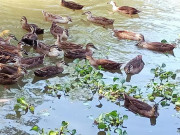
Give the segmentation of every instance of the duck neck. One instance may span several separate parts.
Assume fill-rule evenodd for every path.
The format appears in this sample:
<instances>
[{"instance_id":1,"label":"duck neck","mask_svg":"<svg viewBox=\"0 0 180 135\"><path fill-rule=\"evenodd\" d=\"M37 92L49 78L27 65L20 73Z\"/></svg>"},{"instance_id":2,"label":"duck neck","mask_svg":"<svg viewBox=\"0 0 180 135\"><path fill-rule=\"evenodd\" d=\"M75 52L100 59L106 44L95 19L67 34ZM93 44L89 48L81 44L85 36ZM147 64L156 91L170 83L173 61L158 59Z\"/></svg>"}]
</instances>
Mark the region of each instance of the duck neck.
<instances>
[{"instance_id":1,"label":"duck neck","mask_svg":"<svg viewBox=\"0 0 180 135\"><path fill-rule=\"evenodd\" d=\"M90 56L89 55L89 59L88 59L90 64L94 66L96 65L96 60Z\"/></svg>"},{"instance_id":2,"label":"duck neck","mask_svg":"<svg viewBox=\"0 0 180 135\"><path fill-rule=\"evenodd\" d=\"M117 7L115 2L111 3L113 11L117 11L118 9L118 7Z\"/></svg>"},{"instance_id":3,"label":"duck neck","mask_svg":"<svg viewBox=\"0 0 180 135\"><path fill-rule=\"evenodd\" d=\"M88 14L87 17L88 21L89 20L94 17L92 15L92 14Z\"/></svg>"},{"instance_id":4,"label":"duck neck","mask_svg":"<svg viewBox=\"0 0 180 135\"><path fill-rule=\"evenodd\" d=\"M57 39L55 43L55 45L60 45L60 44L62 40L62 35L57 35Z\"/></svg>"}]
</instances>

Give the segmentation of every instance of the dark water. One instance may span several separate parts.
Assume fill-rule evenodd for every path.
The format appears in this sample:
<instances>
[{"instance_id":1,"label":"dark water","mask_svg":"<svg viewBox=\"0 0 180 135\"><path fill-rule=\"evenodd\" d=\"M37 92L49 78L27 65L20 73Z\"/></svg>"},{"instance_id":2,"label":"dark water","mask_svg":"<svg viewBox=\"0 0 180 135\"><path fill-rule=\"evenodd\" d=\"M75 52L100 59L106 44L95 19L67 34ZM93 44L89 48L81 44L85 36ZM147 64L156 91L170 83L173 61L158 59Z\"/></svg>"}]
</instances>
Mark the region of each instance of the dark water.
<instances>
[{"instance_id":1,"label":"dark water","mask_svg":"<svg viewBox=\"0 0 180 135\"><path fill-rule=\"evenodd\" d=\"M139 0L122 0L117 2L118 5L126 5L135 7L142 11L137 18L130 18L117 13L112 14L111 6L106 4L109 1L105 0L98 1L92 0L87 1L79 0L75 1L87 6L80 11L73 11L60 6L60 2L56 0L0 0L0 31L8 29L20 39L27 31L22 30L20 23L21 16L26 16L29 21L37 24L45 29L45 34L43 35L44 43L53 44L55 40L50 33L49 30L51 24L49 22L45 22L41 12L43 10L56 14L72 16L73 23L61 25L62 26L69 29L70 35L69 41L85 44L91 42L95 44L98 49L95 53L96 58L103 58L107 57L112 60L125 63L137 55L142 55L145 63L145 67L140 74L132 76L130 83L125 83L128 84L137 85L143 88L153 76L150 72L150 69L156 66L157 64L166 63L168 70L176 71L179 79L180 59L180 50L178 46L174 51L174 55L167 55L139 48L135 46L136 42L130 41L120 41L114 36L111 28L106 29L100 26L91 23L87 21L86 17L81 15L85 11L90 10L93 14L110 18L115 19L114 29L119 29L133 31L142 33L147 41L160 41L165 38L168 42L174 41L179 37L180 31L180 2L177 0L151 0L147 1ZM168 107L159 107L159 111L160 115L156 121L156 125L152 126L149 119L135 115L135 114L104 99L101 100L102 107L100 108L95 105L99 105L98 97L97 95L93 95L91 91L79 89L71 91L68 97L63 96L59 99L55 97L43 93L44 88L46 85L46 80L39 80L34 79L33 70L28 71L29 74L15 85L9 86L0 86L0 99L9 99L9 101L4 103L0 102L0 134L4 135L21 134L35 134L35 132L29 130L36 124L47 131L51 129L59 128L62 120L70 122L70 129L77 129L77 132L83 135L93 135L97 134L99 130L93 124L93 119L97 117L104 112L109 112L113 110L117 110L122 114L126 114L130 117L124 124L129 135L150 135L155 134L172 135L179 134L176 129L180 127L179 114L174 110L174 106ZM35 104L35 114L28 113L19 118L13 109L16 99L23 96L31 103ZM125 78L127 77L122 69L122 74L114 73L104 72L104 76L107 78L107 82L111 80L115 76ZM63 77L56 77L48 79L51 85L68 79L67 75ZM55 61L63 59L61 55L57 60L46 58L44 65L55 64ZM65 72L71 71L71 68L67 68ZM33 53L30 55L38 55Z\"/></svg>"}]
</instances>

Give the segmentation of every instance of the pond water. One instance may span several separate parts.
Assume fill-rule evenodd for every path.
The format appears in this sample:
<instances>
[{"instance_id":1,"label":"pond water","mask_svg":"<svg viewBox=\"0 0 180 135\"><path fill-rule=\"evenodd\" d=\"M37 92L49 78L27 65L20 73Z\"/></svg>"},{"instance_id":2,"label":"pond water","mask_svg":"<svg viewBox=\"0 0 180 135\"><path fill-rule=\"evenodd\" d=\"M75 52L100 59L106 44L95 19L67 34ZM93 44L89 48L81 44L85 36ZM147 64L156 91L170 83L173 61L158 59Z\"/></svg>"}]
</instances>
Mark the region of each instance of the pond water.
<instances>
[{"instance_id":1,"label":"pond water","mask_svg":"<svg viewBox=\"0 0 180 135\"><path fill-rule=\"evenodd\" d=\"M127 16L117 13L112 14L112 6L107 4L108 0L90 0L86 1L82 0L73 0L76 2L81 3L86 6L81 11L74 11L61 6L59 0L0 0L0 31L7 29L11 31L19 40L27 32L21 29L20 20L22 16L26 16L30 23L34 23L45 29L45 33L41 39L48 44L52 44L56 41L50 33L50 29L51 23L45 21L41 12L43 10L56 14L71 16L73 22L69 24L59 24L61 26L69 29L69 36L68 41L84 44L91 42L99 49L94 54L95 57L100 58L107 58L119 62L127 62L138 55L142 55L145 63L145 67L139 74L132 76L130 82L125 83L144 87L154 75L150 73L150 69L161 63L165 63L168 69L176 72L178 81L179 83L180 55L180 51L179 47L174 49L174 55L167 55L160 53L139 48L135 46L136 42L132 41L120 40L113 36L112 28L104 28L87 21L86 16L81 15L85 11L90 11L95 15L115 19L114 29L120 29L138 32L144 35L147 41L160 41L165 39L169 42L175 41L179 37L180 31L180 4L179 0L124 0L116 1L118 5L125 5L132 6L142 11L139 15L139 17L130 18ZM174 105L167 107L163 107L159 106L159 117L157 118L156 125L152 126L149 119L136 115L124 108L104 99L100 101L103 106L96 106L99 105L98 94L93 95L92 92L80 90L70 92L68 96L62 96L59 100L57 97L48 95L42 92L45 88L46 84L46 80L38 80L35 78L33 73L34 69L28 70L28 74L20 81L17 84L9 86L0 86L0 99L9 99L9 102L0 102L0 135L7 135L18 134L16 135L37 134L30 130L32 126L37 125L47 131L51 129L59 128L63 120L70 122L70 129L77 129L77 132L83 135L96 135L99 131L96 126L93 125L93 119L97 117L104 112L109 112L113 110L118 110L121 114L125 114L129 116L128 120L123 125L127 127L126 130L129 135L150 135L155 134L172 135L179 134L178 129L180 126L179 115L174 109ZM24 96L31 103L35 105L35 114L28 113L20 117L17 116L13 108L17 98L21 97ZM122 77L126 78L126 75L122 69L122 74L116 73L104 72L104 76L108 82L114 77ZM68 79L68 76L59 76L48 79L50 84L54 84ZM44 64L45 65L55 64L56 61L63 59L63 55L56 58L46 58ZM31 50L30 56L38 55ZM71 68L67 68L65 72L71 71ZM13 41L14 45L18 43Z\"/></svg>"}]
</instances>

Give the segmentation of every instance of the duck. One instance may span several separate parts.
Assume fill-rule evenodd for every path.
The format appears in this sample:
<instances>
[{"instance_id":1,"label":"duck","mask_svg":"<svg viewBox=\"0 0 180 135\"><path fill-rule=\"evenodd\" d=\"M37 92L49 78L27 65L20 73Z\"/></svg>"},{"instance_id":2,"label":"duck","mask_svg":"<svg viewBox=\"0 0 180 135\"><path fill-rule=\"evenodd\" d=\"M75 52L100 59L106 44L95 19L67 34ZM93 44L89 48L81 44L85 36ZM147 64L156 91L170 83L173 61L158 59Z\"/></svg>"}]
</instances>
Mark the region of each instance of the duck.
<instances>
[{"instance_id":1,"label":"duck","mask_svg":"<svg viewBox=\"0 0 180 135\"><path fill-rule=\"evenodd\" d=\"M171 44L158 42L149 42L141 41L137 44L135 45L137 46L151 50L162 52L167 52L174 51L172 50L177 47L176 46L175 44Z\"/></svg>"},{"instance_id":2,"label":"duck","mask_svg":"<svg viewBox=\"0 0 180 135\"><path fill-rule=\"evenodd\" d=\"M64 17L57 15L55 15L51 13L47 12L43 10L42 9L42 13L45 18L46 21L51 21L52 22L65 24L71 22L72 22L72 21L71 17L67 16L68 17Z\"/></svg>"},{"instance_id":3,"label":"duck","mask_svg":"<svg viewBox=\"0 0 180 135\"><path fill-rule=\"evenodd\" d=\"M145 117L152 118L157 118L159 114L157 110L158 110L158 104L155 104L153 107L146 103L132 97L127 95L127 94L124 93L124 104L125 108L126 108L131 111L137 114L139 114Z\"/></svg>"},{"instance_id":4,"label":"duck","mask_svg":"<svg viewBox=\"0 0 180 135\"><path fill-rule=\"evenodd\" d=\"M61 5L68 8L75 10L79 10L83 8L84 6L79 4L72 1L69 1L61 0Z\"/></svg>"},{"instance_id":5,"label":"duck","mask_svg":"<svg viewBox=\"0 0 180 135\"><path fill-rule=\"evenodd\" d=\"M137 55L136 57L131 60L125 65L124 70L126 73L127 74L137 74L143 69L145 64L144 63L142 59L142 55Z\"/></svg>"},{"instance_id":6,"label":"duck","mask_svg":"<svg viewBox=\"0 0 180 135\"><path fill-rule=\"evenodd\" d=\"M92 16L92 13L89 11L85 12L81 15L87 15L87 20L91 21L91 22L103 25L103 26L108 25L113 25L114 21L113 19L109 19L104 17L98 16Z\"/></svg>"},{"instance_id":7,"label":"duck","mask_svg":"<svg viewBox=\"0 0 180 135\"><path fill-rule=\"evenodd\" d=\"M136 33L130 31L120 30L112 30L114 31L114 35L120 39L134 40L137 41L144 41L144 36L142 34Z\"/></svg>"},{"instance_id":8,"label":"duck","mask_svg":"<svg viewBox=\"0 0 180 135\"><path fill-rule=\"evenodd\" d=\"M79 49L82 49L83 47L83 45L79 44L77 44L70 42L65 41L61 42L62 39L62 35L57 35L57 42L56 40L55 45L57 45L60 49L65 50Z\"/></svg>"},{"instance_id":9,"label":"duck","mask_svg":"<svg viewBox=\"0 0 180 135\"><path fill-rule=\"evenodd\" d=\"M44 33L44 29L39 28L36 24L30 24L27 22L27 18L24 16L22 16L21 20L22 28L28 31L29 32L31 32L31 26L35 27L36 28L35 33L38 34L43 34Z\"/></svg>"},{"instance_id":10,"label":"duck","mask_svg":"<svg viewBox=\"0 0 180 135\"><path fill-rule=\"evenodd\" d=\"M110 4L114 7L112 8L113 12L118 12L126 14L129 14L132 18L132 15L137 14L140 12L140 11L132 7L126 6L124 6L118 7L114 1L110 1L109 4Z\"/></svg>"},{"instance_id":11,"label":"duck","mask_svg":"<svg viewBox=\"0 0 180 135\"><path fill-rule=\"evenodd\" d=\"M32 46L37 44L37 41L38 37L36 33L35 34L36 28L36 26L35 28L32 24L30 27L31 28L31 32L30 32L26 34L22 37L21 41L27 44L28 45Z\"/></svg>"},{"instance_id":12,"label":"duck","mask_svg":"<svg viewBox=\"0 0 180 135\"><path fill-rule=\"evenodd\" d=\"M33 47L33 48L37 53L46 55L47 56L52 57L56 57L60 55L61 53L61 49L56 45L49 46L51 45L46 45L46 44L42 42L38 42L38 44L34 46Z\"/></svg>"},{"instance_id":13,"label":"duck","mask_svg":"<svg viewBox=\"0 0 180 135\"><path fill-rule=\"evenodd\" d=\"M95 67L101 66L103 68L109 70L116 70L121 68L119 67L121 67L123 63L119 63L111 60L105 59L96 59L91 56L86 56L86 59L89 60L90 64Z\"/></svg>"},{"instance_id":14,"label":"duck","mask_svg":"<svg viewBox=\"0 0 180 135\"><path fill-rule=\"evenodd\" d=\"M18 56L16 57L20 57L24 56L22 54L23 51L27 56L28 55L26 51L24 51L25 50L21 47L25 44L23 42L19 42L17 47L12 45L0 45L0 63L4 63L13 62L11 61L14 57Z\"/></svg>"},{"instance_id":15,"label":"duck","mask_svg":"<svg viewBox=\"0 0 180 135\"><path fill-rule=\"evenodd\" d=\"M32 68L40 65L44 63L43 62L45 55L41 55L41 56L30 57L24 58L15 57L14 60L15 62L16 60L15 65L20 66L21 66L28 69L28 68Z\"/></svg>"},{"instance_id":16,"label":"duck","mask_svg":"<svg viewBox=\"0 0 180 135\"><path fill-rule=\"evenodd\" d=\"M14 36L16 35L10 34L9 34L7 38L8 39L2 39L4 38L0 37L0 45L7 44L9 44L10 46L11 42L10 42L12 39L18 41L16 37Z\"/></svg>"},{"instance_id":17,"label":"duck","mask_svg":"<svg viewBox=\"0 0 180 135\"><path fill-rule=\"evenodd\" d=\"M64 69L62 65L65 64L64 61L59 61L61 62L57 62L56 65L57 66L49 66L38 69L34 71L35 76L42 77L51 77L61 73L65 70Z\"/></svg>"},{"instance_id":18,"label":"duck","mask_svg":"<svg viewBox=\"0 0 180 135\"><path fill-rule=\"evenodd\" d=\"M59 26L54 22L53 21L50 29L51 34L56 38L58 34L59 36L61 34L63 39L67 39L69 35L68 32L68 30L63 28Z\"/></svg>"},{"instance_id":19,"label":"duck","mask_svg":"<svg viewBox=\"0 0 180 135\"><path fill-rule=\"evenodd\" d=\"M22 77L23 77L26 72L27 71L23 68L18 66L12 66L0 63L0 84L5 85L10 85L15 83Z\"/></svg>"},{"instance_id":20,"label":"duck","mask_svg":"<svg viewBox=\"0 0 180 135\"><path fill-rule=\"evenodd\" d=\"M91 49L91 48L98 49L93 45L95 44L89 43L86 45L86 49L77 49L67 50L63 50L64 52L64 56L70 59L82 58L86 58L86 56L92 56L93 54L92 50Z\"/></svg>"}]
</instances>

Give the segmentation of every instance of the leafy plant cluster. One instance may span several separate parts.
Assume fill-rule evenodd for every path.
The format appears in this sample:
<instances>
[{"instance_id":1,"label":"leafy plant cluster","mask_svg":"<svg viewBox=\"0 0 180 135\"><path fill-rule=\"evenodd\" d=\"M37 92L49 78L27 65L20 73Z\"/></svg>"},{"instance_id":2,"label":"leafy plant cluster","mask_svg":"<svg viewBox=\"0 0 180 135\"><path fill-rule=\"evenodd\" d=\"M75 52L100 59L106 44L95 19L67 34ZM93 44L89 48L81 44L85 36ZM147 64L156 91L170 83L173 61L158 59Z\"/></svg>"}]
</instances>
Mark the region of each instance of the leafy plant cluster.
<instances>
[{"instance_id":1,"label":"leafy plant cluster","mask_svg":"<svg viewBox=\"0 0 180 135\"><path fill-rule=\"evenodd\" d=\"M34 106L28 103L27 102L24 97L19 98L17 100L17 104L14 105L14 110L17 111L21 112L25 112L25 114L29 111L32 113L34 113Z\"/></svg>"},{"instance_id":2,"label":"leafy plant cluster","mask_svg":"<svg viewBox=\"0 0 180 135\"><path fill-rule=\"evenodd\" d=\"M175 103L177 105L179 104L180 106L180 97L179 93L176 88L177 88L177 85L173 80L177 79L176 78L176 74L175 73L171 71L167 71L164 69L166 66L167 65L163 64L162 65L155 68L156 69L151 69L151 71L154 75L154 80L153 78L147 86L147 89L152 91L149 95L148 93L148 97L150 101L154 101L156 97L162 97L166 99L167 100L162 101L161 104L163 106L167 106L171 104L168 102Z\"/></svg>"},{"instance_id":3,"label":"leafy plant cluster","mask_svg":"<svg viewBox=\"0 0 180 135\"><path fill-rule=\"evenodd\" d=\"M68 129L68 127L69 123L65 121L62 121L61 126L59 129L51 130L47 132L45 132L43 128L41 129L40 127L36 126L32 127L31 131L32 130L36 132L40 135L77 135L77 134L75 129L72 130Z\"/></svg>"},{"instance_id":4,"label":"leafy plant cluster","mask_svg":"<svg viewBox=\"0 0 180 135\"><path fill-rule=\"evenodd\" d=\"M129 119L128 118L128 116L126 115L121 116L120 113L119 113L115 110L109 113L104 113L100 114L98 118L95 119L94 123L97 125L98 129L105 130L103 131L107 132L108 135L110 135L110 131L112 130L113 127L115 133L117 133L119 135L127 135L127 134L126 130L123 131L122 129L124 121L125 120Z\"/></svg>"}]
</instances>

